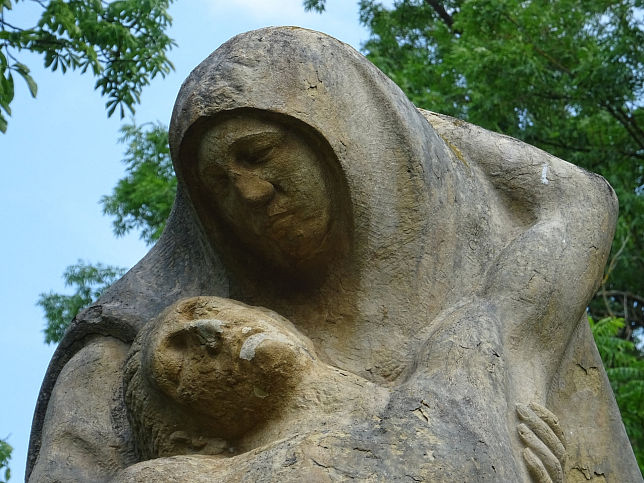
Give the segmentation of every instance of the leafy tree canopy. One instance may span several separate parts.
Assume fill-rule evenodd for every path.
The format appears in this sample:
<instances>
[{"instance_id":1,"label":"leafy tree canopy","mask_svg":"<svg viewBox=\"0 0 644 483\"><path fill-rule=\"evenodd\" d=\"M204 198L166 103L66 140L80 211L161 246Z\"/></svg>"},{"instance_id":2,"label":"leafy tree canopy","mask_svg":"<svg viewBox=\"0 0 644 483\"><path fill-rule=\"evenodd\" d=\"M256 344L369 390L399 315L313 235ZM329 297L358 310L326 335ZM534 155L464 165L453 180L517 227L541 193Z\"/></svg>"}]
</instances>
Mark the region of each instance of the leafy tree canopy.
<instances>
[{"instance_id":1,"label":"leafy tree canopy","mask_svg":"<svg viewBox=\"0 0 644 483\"><path fill-rule=\"evenodd\" d=\"M126 165L126 176L118 182L111 195L104 196L101 200L104 213L114 216L113 226L115 235L121 236L133 229L139 229L143 240L151 244L160 237L173 204L176 191L176 181L169 152L167 127L159 123L142 125L130 124L122 126L119 142L127 145L123 161ZM126 269L98 264L94 265L79 260L77 264L68 267L63 275L66 286L73 288L73 293L68 295L51 292L41 294L37 304L43 308L46 318L45 339L46 343L56 343L60 341L68 325L75 316L99 297L104 290L125 273Z\"/></svg>"},{"instance_id":2,"label":"leafy tree canopy","mask_svg":"<svg viewBox=\"0 0 644 483\"><path fill-rule=\"evenodd\" d=\"M590 317L589 322L621 413L624 424L632 444L640 469L644 474L644 396L644 360L632 342L617 336L624 329L624 322L622 318L608 317L596 322Z\"/></svg>"},{"instance_id":3,"label":"leafy tree canopy","mask_svg":"<svg viewBox=\"0 0 644 483\"><path fill-rule=\"evenodd\" d=\"M177 184L169 152L167 127L160 123L138 126L132 123L121 128L121 137L119 141L127 145L124 161L126 165L126 177L118 182L111 195L105 196L101 199L104 214L115 216L113 226L115 235L121 236L133 229L140 230L142 239L149 243L156 241L160 236L173 204Z\"/></svg>"},{"instance_id":4,"label":"leafy tree canopy","mask_svg":"<svg viewBox=\"0 0 644 483\"><path fill-rule=\"evenodd\" d=\"M21 0L0 0L0 132L6 131L14 94L14 74L25 79L32 96L37 95L37 84L31 76L29 68L18 59L22 50L43 54L45 66L53 70L79 69L84 73L88 71L96 78L95 88L107 97L106 109L110 117L118 108L122 118L126 108L134 113L134 105L139 102L142 88L158 75L164 76L173 68L165 53L175 44L165 33L172 20L167 11L172 0ZM12 19L12 9L25 1L34 2L43 8L40 18L34 26L16 25Z\"/></svg>"},{"instance_id":5,"label":"leafy tree canopy","mask_svg":"<svg viewBox=\"0 0 644 483\"><path fill-rule=\"evenodd\" d=\"M9 462L13 448L4 440L0 440L0 483L5 483L9 480L10 476Z\"/></svg>"},{"instance_id":6,"label":"leafy tree canopy","mask_svg":"<svg viewBox=\"0 0 644 483\"><path fill-rule=\"evenodd\" d=\"M77 264L67 267L63 275L66 286L72 286L75 290L74 295L64 295L51 292L41 294L37 304L43 308L48 323L45 331L45 342L50 343L58 343L64 334L66 328L79 311L88 306L99 297L103 290L119 278L125 273L125 269L99 264L93 266L80 260Z\"/></svg>"}]
</instances>

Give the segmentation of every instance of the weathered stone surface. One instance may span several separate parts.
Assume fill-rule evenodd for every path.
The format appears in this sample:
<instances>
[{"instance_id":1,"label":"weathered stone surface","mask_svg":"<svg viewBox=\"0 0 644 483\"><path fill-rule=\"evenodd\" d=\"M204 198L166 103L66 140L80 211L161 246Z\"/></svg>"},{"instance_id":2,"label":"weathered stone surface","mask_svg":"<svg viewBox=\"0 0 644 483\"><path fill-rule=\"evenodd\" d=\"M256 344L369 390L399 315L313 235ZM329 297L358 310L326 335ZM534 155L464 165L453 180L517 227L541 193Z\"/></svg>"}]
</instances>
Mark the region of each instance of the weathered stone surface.
<instances>
[{"instance_id":1,"label":"weathered stone surface","mask_svg":"<svg viewBox=\"0 0 644 483\"><path fill-rule=\"evenodd\" d=\"M576 481L581 478L631 482L641 479L585 318L585 308L600 280L614 230L618 202L606 181L533 147L446 116L416 109L390 80L353 49L321 33L295 28L270 28L242 34L223 45L191 73L179 93L171 125L171 149L179 184L177 200L163 237L148 255L73 323L50 365L35 414L28 470L33 481L87 480L142 481L410 481Z\"/></svg>"}]
</instances>

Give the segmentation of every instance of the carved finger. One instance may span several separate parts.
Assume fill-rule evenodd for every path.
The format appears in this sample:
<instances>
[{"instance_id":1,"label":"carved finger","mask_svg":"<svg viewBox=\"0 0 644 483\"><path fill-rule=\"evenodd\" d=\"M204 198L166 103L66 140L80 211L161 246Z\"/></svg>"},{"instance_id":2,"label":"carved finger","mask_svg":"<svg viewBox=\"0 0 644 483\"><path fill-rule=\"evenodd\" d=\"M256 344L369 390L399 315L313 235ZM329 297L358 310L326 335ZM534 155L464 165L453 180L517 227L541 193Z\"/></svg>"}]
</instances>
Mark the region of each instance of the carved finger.
<instances>
[{"instance_id":1,"label":"carved finger","mask_svg":"<svg viewBox=\"0 0 644 483\"><path fill-rule=\"evenodd\" d=\"M533 478L536 483L553 483L553 482L543 464L539 458L532 452L530 448L525 448L523 451L523 456L526 462L529 472Z\"/></svg>"},{"instance_id":2,"label":"carved finger","mask_svg":"<svg viewBox=\"0 0 644 483\"><path fill-rule=\"evenodd\" d=\"M532 402L529 404L529 408L542 420L549 426L565 447L566 445L564 434L562 429L559 424L558 418L550 411L546 408L536 403Z\"/></svg>"},{"instance_id":3,"label":"carved finger","mask_svg":"<svg viewBox=\"0 0 644 483\"><path fill-rule=\"evenodd\" d=\"M563 469L560 461L546 445L535 434L528 426L522 423L517 428L520 436L522 440L526 445L540 460L554 482L559 483L563 483Z\"/></svg>"},{"instance_id":4,"label":"carved finger","mask_svg":"<svg viewBox=\"0 0 644 483\"><path fill-rule=\"evenodd\" d=\"M530 429L549 449L560 462L563 466L565 460L566 452L565 448L560 439L553 430L551 425L544 421L540 414L532 409L532 405L529 407L521 404L517 404L517 413L521 419ZM541 413L552 419L557 419L550 412L539 406ZM547 415L544 411L548 413Z\"/></svg>"}]
</instances>

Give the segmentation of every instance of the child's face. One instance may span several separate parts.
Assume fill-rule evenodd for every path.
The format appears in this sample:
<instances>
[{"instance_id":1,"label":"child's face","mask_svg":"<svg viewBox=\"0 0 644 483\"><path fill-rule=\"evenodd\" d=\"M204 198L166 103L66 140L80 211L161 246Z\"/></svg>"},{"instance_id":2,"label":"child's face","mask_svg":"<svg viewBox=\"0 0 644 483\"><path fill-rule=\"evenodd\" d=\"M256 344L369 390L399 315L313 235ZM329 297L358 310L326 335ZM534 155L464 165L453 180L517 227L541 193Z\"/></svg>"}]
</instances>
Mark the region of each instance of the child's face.
<instances>
[{"instance_id":1,"label":"child's face","mask_svg":"<svg viewBox=\"0 0 644 483\"><path fill-rule=\"evenodd\" d=\"M314 358L313 346L308 339L297 332L288 321L267 310L245 306L225 299L200 297L180 302L164 313L142 342L141 354L142 368L151 384L167 396L181 404L208 416L228 435L247 428L260 412L265 415L283 404Z\"/></svg>"}]
</instances>

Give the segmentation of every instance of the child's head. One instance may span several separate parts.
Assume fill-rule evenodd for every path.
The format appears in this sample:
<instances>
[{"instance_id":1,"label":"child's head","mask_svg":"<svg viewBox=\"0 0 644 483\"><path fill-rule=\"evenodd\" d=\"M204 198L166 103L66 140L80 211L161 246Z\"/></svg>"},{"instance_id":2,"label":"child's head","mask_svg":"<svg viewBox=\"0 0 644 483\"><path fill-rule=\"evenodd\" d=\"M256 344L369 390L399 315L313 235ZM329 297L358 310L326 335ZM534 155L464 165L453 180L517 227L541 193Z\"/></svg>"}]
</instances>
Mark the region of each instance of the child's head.
<instances>
[{"instance_id":1,"label":"child's head","mask_svg":"<svg viewBox=\"0 0 644 483\"><path fill-rule=\"evenodd\" d=\"M286 404L305 371L315 357L312 342L297 332L292 324L277 314L264 308L252 307L227 299L212 297L197 297L182 300L172 305L140 332L133 344L126 367L126 401L138 451L145 458L206 451L195 447L217 438L229 443L257 428L265 421L274 417Z\"/></svg>"}]
</instances>

